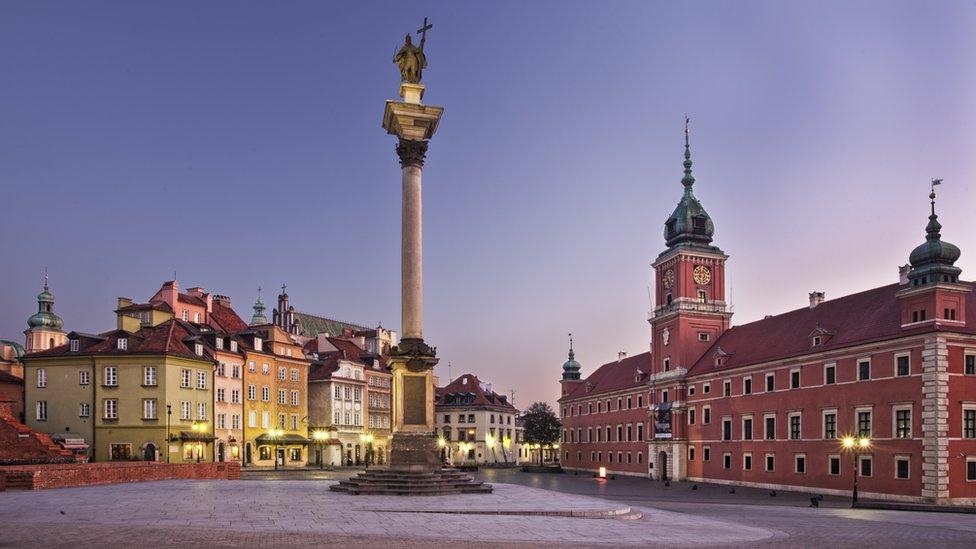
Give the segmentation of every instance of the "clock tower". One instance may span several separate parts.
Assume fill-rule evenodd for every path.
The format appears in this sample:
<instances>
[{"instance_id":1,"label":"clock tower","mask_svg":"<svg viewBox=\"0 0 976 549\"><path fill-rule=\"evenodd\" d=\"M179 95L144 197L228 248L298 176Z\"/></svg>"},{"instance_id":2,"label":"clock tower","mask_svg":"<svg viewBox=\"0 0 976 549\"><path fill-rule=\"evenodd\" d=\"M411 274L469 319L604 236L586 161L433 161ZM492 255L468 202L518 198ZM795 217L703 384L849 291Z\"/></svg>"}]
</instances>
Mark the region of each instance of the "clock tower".
<instances>
[{"instance_id":1,"label":"clock tower","mask_svg":"<svg viewBox=\"0 0 976 549\"><path fill-rule=\"evenodd\" d=\"M655 272L655 308L649 321L652 328L652 374L681 368L688 370L729 326L732 310L725 300L725 261L729 258L721 249L711 243L715 225L693 192L692 160L690 152L688 122L686 118L685 130L684 175L681 182L685 190L675 210L665 222L664 236L667 248L658 256L652 265Z\"/></svg>"}]
</instances>

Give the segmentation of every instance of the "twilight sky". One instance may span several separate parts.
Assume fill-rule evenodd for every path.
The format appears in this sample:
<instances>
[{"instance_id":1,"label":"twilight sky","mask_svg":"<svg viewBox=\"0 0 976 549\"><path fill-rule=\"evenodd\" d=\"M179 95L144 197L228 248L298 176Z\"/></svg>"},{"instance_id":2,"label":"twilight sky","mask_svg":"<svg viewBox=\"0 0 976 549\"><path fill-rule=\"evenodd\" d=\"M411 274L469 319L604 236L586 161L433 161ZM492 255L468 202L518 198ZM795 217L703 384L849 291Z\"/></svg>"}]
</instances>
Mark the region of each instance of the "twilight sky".
<instances>
[{"instance_id":1,"label":"twilight sky","mask_svg":"<svg viewBox=\"0 0 976 549\"><path fill-rule=\"evenodd\" d=\"M930 178L944 177L938 209L945 239L962 247L963 278L976 277L976 237L971 220L976 204L976 5L971 2L513 2L266 2L79 3L10 1L0 6L0 241L5 257L0 295L0 338L21 340L47 265L58 311L69 330L96 332L113 328L116 296L145 300L176 270L180 283L229 295L242 318L249 318L258 285L273 289L286 282L296 309L360 323L399 326L399 169L391 138L379 127L385 99L395 98L399 76L390 59L405 34L430 17L426 101L447 108L424 170L426 339L439 348L441 378L472 371L502 392L514 387L518 406L556 398L570 330L586 376L621 350L634 354L647 350L649 264L663 248L663 224L681 195L682 116L691 115L696 192L716 223L715 243L729 253L728 275L736 325L806 305L808 291L823 290L829 299L896 281L896 268L923 239Z\"/></svg>"}]
</instances>

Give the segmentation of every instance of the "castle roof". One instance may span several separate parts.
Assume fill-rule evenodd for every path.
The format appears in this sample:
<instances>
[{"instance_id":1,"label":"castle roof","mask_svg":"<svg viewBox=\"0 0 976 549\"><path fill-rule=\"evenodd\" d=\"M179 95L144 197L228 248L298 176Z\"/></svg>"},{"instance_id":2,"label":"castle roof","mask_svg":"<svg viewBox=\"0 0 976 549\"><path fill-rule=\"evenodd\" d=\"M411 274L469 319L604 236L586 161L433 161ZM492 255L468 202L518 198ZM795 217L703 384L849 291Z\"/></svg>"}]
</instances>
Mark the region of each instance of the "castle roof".
<instances>
[{"instance_id":1,"label":"castle roof","mask_svg":"<svg viewBox=\"0 0 976 549\"><path fill-rule=\"evenodd\" d=\"M585 396L593 396L625 389L641 387L647 383L644 375L651 371L651 356L649 351L640 354L609 362L601 366L581 382L575 383L569 388L569 392L559 400L570 399Z\"/></svg>"}]
</instances>

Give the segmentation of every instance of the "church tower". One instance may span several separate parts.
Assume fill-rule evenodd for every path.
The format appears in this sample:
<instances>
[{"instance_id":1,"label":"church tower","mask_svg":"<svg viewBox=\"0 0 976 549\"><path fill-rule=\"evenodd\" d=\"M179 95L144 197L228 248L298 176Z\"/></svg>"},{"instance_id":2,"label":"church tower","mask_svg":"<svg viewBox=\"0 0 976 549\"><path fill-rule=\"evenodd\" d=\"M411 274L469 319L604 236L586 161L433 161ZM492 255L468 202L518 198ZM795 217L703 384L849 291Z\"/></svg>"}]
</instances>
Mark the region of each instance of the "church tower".
<instances>
[{"instance_id":1,"label":"church tower","mask_svg":"<svg viewBox=\"0 0 976 549\"><path fill-rule=\"evenodd\" d=\"M282 292L278 296L278 302L277 307L273 309L272 316L272 323L288 333L293 335L297 335L299 330L298 322L295 318L295 312L294 307L289 305L289 297L286 291L286 285L282 285Z\"/></svg>"},{"instance_id":2,"label":"church tower","mask_svg":"<svg viewBox=\"0 0 976 549\"><path fill-rule=\"evenodd\" d=\"M907 275L907 281L897 294L901 302L901 325L904 330L924 325L952 327L966 325L966 294L972 290L969 285L959 283L960 268L954 265L962 253L958 247L941 239L942 226L935 211L935 186L942 182L938 179L933 181L932 190L929 196L931 211L926 229L926 240L912 251L909 258L911 268Z\"/></svg>"},{"instance_id":3,"label":"church tower","mask_svg":"<svg viewBox=\"0 0 976 549\"><path fill-rule=\"evenodd\" d=\"M253 307L254 312L248 325L255 326L268 324L268 321L265 315L265 306L261 294L261 289L259 286L258 291L258 295Z\"/></svg>"},{"instance_id":4,"label":"church tower","mask_svg":"<svg viewBox=\"0 0 976 549\"><path fill-rule=\"evenodd\" d=\"M678 205L665 222L664 233L666 248L656 259L652 265L655 275L655 307L650 321L652 328L652 373L690 368L729 326L732 312L725 300L725 263L729 256L712 243L714 223L694 193L688 122L686 117L685 126L684 176L681 180L684 190Z\"/></svg>"},{"instance_id":5,"label":"church tower","mask_svg":"<svg viewBox=\"0 0 976 549\"><path fill-rule=\"evenodd\" d=\"M563 365L562 370L563 370L561 382L560 383L562 388L561 395L564 396L568 394L576 384L581 383L581 366L579 362L575 360L575 355L574 351L572 334L569 334L570 345L569 346L568 359Z\"/></svg>"},{"instance_id":6,"label":"church tower","mask_svg":"<svg viewBox=\"0 0 976 549\"><path fill-rule=\"evenodd\" d=\"M43 290L37 297L38 307L38 312L31 316L28 320L29 329L24 332L26 336L26 353L42 351L62 345L66 342L66 333L62 330L63 320L53 312L54 304L54 297L49 288L47 272L45 272Z\"/></svg>"}]
</instances>

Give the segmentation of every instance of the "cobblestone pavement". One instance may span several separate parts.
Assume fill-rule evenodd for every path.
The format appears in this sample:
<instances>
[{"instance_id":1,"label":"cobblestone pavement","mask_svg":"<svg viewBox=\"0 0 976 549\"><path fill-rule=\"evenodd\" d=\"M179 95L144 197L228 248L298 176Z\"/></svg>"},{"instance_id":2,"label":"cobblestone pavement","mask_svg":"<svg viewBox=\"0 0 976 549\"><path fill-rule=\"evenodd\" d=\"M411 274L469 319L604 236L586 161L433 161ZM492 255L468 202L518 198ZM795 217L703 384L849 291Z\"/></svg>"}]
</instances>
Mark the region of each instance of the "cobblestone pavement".
<instances>
[{"instance_id":1,"label":"cobblestone pavement","mask_svg":"<svg viewBox=\"0 0 976 549\"><path fill-rule=\"evenodd\" d=\"M976 547L976 515L962 514L850 509L848 498L826 496L819 509L809 507L810 494L782 492L771 498L768 490L737 487L734 494L729 494L729 486L698 483L698 490L691 490L692 483L673 482L669 488L659 481L640 478L618 476L615 480L602 480L582 475L527 474L508 470L483 470L477 474L484 481L520 484L564 493L581 494L626 503L639 510L650 508L674 512L688 518L704 518L766 529L774 533L773 537L749 545L783 545L793 547L901 547Z\"/></svg>"},{"instance_id":2,"label":"cobblestone pavement","mask_svg":"<svg viewBox=\"0 0 976 549\"><path fill-rule=\"evenodd\" d=\"M0 547L82 547L132 544L134 540L159 540L158 545L189 547L354 545L358 547L382 547L427 548L434 539L458 547L486 547L503 541L507 547L559 547L605 545L677 546L902 547L976 547L976 517L970 515L850 509L846 498L826 497L820 508L809 508L809 494L780 492L772 498L766 490L739 488L731 495L727 486L701 484L693 491L690 484L674 482L670 487L647 479L624 477L604 481L587 476L530 474L509 470L483 470L476 475L496 486L495 494L414 498L345 495L328 492L328 485L357 471L346 469L335 471L253 471L241 482L211 481L170 481L29 492L0 492ZM639 520L528 516L520 511L566 509L603 511L633 508L646 514ZM450 510L494 511L502 509L515 515L451 514Z\"/></svg>"},{"instance_id":3,"label":"cobblestone pavement","mask_svg":"<svg viewBox=\"0 0 976 549\"><path fill-rule=\"evenodd\" d=\"M243 481L167 481L0 494L0 530L3 544L19 547L130 545L137 539L165 540L165 545L216 546L353 543L369 545L397 540L397 546L434 540L473 545L501 542L543 546L600 545L692 545L721 542L749 543L771 537L771 531L651 509L643 519L585 518L527 515L526 511L627 511L628 504L507 484L495 484L495 494L408 498L385 496L352 496L328 491L329 482ZM504 512L512 514L449 514L450 510Z\"/></svg>"}]
</instances>

